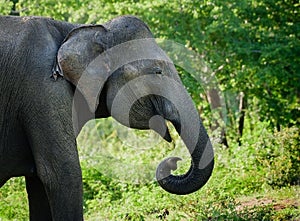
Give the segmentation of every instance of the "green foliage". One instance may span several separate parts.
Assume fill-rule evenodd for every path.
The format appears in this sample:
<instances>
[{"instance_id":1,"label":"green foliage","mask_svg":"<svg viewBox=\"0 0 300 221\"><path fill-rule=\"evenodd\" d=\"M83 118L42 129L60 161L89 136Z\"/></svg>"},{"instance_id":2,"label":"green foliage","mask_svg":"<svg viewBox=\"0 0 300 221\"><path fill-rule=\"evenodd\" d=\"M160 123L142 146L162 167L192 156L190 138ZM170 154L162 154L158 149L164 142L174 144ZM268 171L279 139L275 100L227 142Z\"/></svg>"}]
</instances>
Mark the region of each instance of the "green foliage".
<instances>
[{"instance_id":1,"label":"green foliage","mask_svg":"<svg viewBox=\"0 0 300 221\"><path fill-rule=\"evenodd\" d=\"M9 180L0 190L0 220L6 221L13 220L28 220L28 216L29 212L28 213L27 194L25 188L25 179L20 177L18 178L14 178Z\"/></svg>"},{"instance_id":2,"label":"green foliage","mask_svg":"<svg viewBox=\"0 0 300 221\"><path fill-rule=\"evenodd\" d=\"M0 15L6 15L10 14L11 10L13 6L13 2L8 0L0 0Z\"/></svg>"},{"instance_id":3,"label":"green foliage","mask_svg":"<svg viewBox=\"0 0 300 221\"><path fill-rule=\"evenodd\" d=\"M279 132L277 132L273 135L267 134L262 141L262 139L255 143L254 147L257 151L256 159L266 177L266 182L273 186L284 186L296 184L300 183L300 132L299 128L292 127L294 128L287 128Z\"/></svg>"},{"instance_id":4,"label":"green foliage","mask_svg":"<svg viewBox=\"0 0 300 221\"><path fill-rule=\"evenodd\" d=\"M161 153L163 149L169 150L162 155L168 155L168 151L176 157L182 148L178 142L172 130L172 136L176 139L176 143L161 147L161 143L152 145L145 153L141 150L145 145L147 135L135 130L129 130L129 138L125 140L119 125L110 119L104 119L95 123L91 122L85 126L78 139L79 150L83 175L84 199L84 212L86 220L234 220L282 220L299 218L299 210L295 206L299 198L299 187L290 185L291 178L299 169L299 154L294 151L295 147L299 152L299 130L295 128L276 133L274 137L265 129L266 125L261 124L252 131L248 124L254 118L246 118L246 127L243 146L234 145L230 149L215 145L216 157L215 169L209 182L199 191L193 194L185 196L177 196L164 192L153 179L138 179L130 173L139 174L149 170L153 178L155 169L151 166L146 171L140 168L141 162L146 166L151 165L152 155L157 155L158 161L162 159ZM23 178L14 178L0 189L0 220L28 220L28 206ZM179 165L179 173L186 171L190 161L184 159L184 163ZM274 203L270 202L265 205L253 203L248 206L249 202L255 202L260 199L268 201L273 198ZM119 159L121 167L115 169L110 157ZM284 209L276 209L277 202L289 200L290 204L283 203ZM133 146L137 137L142 140L137 149ZM266 163L272 163L279 162L279 168L273 166L267 167ZM293 164L283 165L287 163L285 156L293 161ZM102 148L111 153L111 155L103 155ZM279 171L283 168L290 178L286 179L285 174ZM132 171L127 169L129 164L136 170ZM179 152L174 152L173 145L175 145ZM270 173L279 172L274 176L270 177ZM139 157L141 153L146 155L143 159ZM117 176L120 171L126 176ZM284 154L276 149L281 150L285 149ZM243 197L247 197L246 203L244 203ZM156 149L156 145L160 146L160 149ZM273 161L268 158L275 157ZM153 166L158 166L156 161ZM136 157L140 160L132 160ZM295 173L289 172L295 169ZM283 183L277 183L282 179ZM117 131L112 130L117 127ZM129 139L134 139L132 143Z\"/></svg>"},{"instance_id":5,"label":"green foliage","mask_svg":"<svg viewBox=\"0 0 300 221\"><path fill-rule=\"evenodd\" d=\"M238 199L240 195L251 196L260 192L265 196L265 192L273 191L271 187L276 188L272 196L281 191L278 187L291 186L290 179L297 174L299 163L299 155L293 148L299 148L298 129L294 128L277 133L273 136L266 128L267 125L262 123L253 130L249 126L253 116L246 119L246 127L243 146L234 145L229 149L219 146L215 146L216 156L216 166L212 177L208 184L200 191L188 196L175 196L162 191L158 185L151 180L143 180L139 183L133 183L131 178L120 180L103 170L99 170L100 167L95 167L96 164L103 164L105 168L111 166L106 164L109 159L103 159L99 162L97 157L85 157L86 150L81 149L80 154L83 158L83 170L85 194L85 213L89 220L105 219L110 220L176 220L180 219L207 220L211 219L220 220L282 220L293 217L297 217L297 211L291 207L279 211L275 210L273 204L264 206L255 204L251 207L243 207ZM270 149L276 152L279 147L286 150L285 154L280 154L275 158L282 167L282 173L276 174L271 180L270 173L279 170L275 167L266 167L265 163L270 162L266 153L270 153ZM124 159L132 159L130 149L116 150L111 150L115 158ZM91 136L92 140L95 135L92 130L83 130L78 141L86 148L85 142L87 137ZM152 153L160 155L161 150L154 147L148 150L149 158L144 158L143 163L150 166ZM118 133L111 141L116 146L128 145ZM97 124L100 129L102 124L106 126L116 124L109 120L101 120ZM141 172L137 161L129 161L136 168L135 173ZM185 164L180 164L179 173L183 173L187 168ZM294 164L284 165L291 154ZM291 200L298 199L297 195L284 195ZM277 181L282 180L281 186L271 181ZM130 130L130 132L138 135L139 131ZM123 169L128 162L122 160ZM139 154L138 149L135 149L136 158ZM97 143L89 142L94 148ZM126 170L126 174L130 175L130 171ZM288 176L290 180L282 179ZM277 196L281 199L286 199L282 196ZM266 146L261 146L263 141ZM285 171L287 176L282 176ZM83 141L81 136L85 137ZM107 139L111 139L108 135Z\"/></svg>"},{"instance_id":6,"label":"green foliage","mask_svg":"<svg viewBox=\"0 0 300 221\"><path fill-rule=\"evenodd\" d=\"M244 194L251 193L268 185L275 187L273 188L300 184L300 151L299 128L295 127L290 128L286 128L279 132L274 133L274 134L267 130L267 123L257 123L255 128L251 128L250 122L256 116L252 116L246 119L246 127L242 142L242 146L236 145L232 146L229 151L220 149L219 157L222 156L222 159L219 165L221 170L226 174L231 173L233 179L229 182L233 185L227 188L231 191L238 191ZM230 162L226 162L229 158ZM234 167L234 171L230 170ZM232 175L236 173L236 177Z\"/></svg>"},{"instance_id":7,"label":"green foliage","mask_svg":"<svg viewBox=\"0 0 300 221\"><path fill-rule=\"evenodd\" d=\"M70 0L64 1L46 0L38 1L18 0L17 7L22 15L35 15L50 16L56 19L79 23L101 23L119 15L132 14L142 18L151 28L157 38L169 39L182 44L200 54L216 76L223 90L230 90L235 97L241 92L245 93L249 104L259 110L261 116L260 120L269 122L271 127L282 125L283 126L299 125L300 119L300 96L299 92L300 72L300 58L299 54L300 46L299 35L300 31L299 14L299 2L295 1L270 0L264 1L250 1L246 0L236 1L231 0L225 1L212 0L198 1L187 0L175 1L137 1L133 0L119 1L105 1L93 0L85 1ZM189 73L183 72L182 77L187 87L194 98L199 97L198 84ZM6 14L11 4L4 4ZM196 99L198 105L203 99Z\"/></svg>"}]
</instances>

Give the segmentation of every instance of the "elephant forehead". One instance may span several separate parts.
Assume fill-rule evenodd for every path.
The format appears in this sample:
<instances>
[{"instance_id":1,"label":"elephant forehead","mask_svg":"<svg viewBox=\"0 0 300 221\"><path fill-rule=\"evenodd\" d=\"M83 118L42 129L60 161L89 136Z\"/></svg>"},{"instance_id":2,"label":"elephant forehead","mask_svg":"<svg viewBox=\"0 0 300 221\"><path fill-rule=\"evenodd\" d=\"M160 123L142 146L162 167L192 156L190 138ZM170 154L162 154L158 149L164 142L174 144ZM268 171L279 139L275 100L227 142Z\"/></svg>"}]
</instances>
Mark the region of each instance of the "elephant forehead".
<instances>
[{"instance_id":1,"label":"elephant forehead","mask_svg":"<svg viewBox=\"0 0 300 221\"><path fill-rule=\"evenodd\" d=\"M121 16L113 19L104 24L104 26L109 32L113 37L115 44L126 41L143 38L153 38L153 34L151 32L149 28L143 21L136 17L127 15L128 16Z\"/></svg>"},{"instance_id":2,"label":"elephant forehead","mask_svg":"<svg viewBox=\"0 0 300 221\"><path fill-rule=\"evenodd\" d=\"M86 72L91 73L96 71L93 70L98 69L97 72L101 72L108 77L112 74L117 70L127 64L135 62L135 61L152 60L164 61L168 63L172 63L172 62L162 49L157 45L154 39L138 39L119 44L114 47L107 50L95 58L87 67Z\"/></svg>"}]
</instances>

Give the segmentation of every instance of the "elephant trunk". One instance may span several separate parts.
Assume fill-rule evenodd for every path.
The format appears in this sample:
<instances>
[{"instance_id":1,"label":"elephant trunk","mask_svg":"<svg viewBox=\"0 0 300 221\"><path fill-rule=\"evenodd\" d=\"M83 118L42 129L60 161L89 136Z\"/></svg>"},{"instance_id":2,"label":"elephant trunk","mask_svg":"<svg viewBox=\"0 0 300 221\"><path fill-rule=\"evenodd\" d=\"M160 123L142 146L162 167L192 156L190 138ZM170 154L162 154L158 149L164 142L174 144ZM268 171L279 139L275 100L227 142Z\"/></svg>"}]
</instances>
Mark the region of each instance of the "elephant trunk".
<instances>
[{"instance_id":1,"label":"elephant trunk","mask_svg":"<svg viewBox=\"0 0 300 221\"><path fill-rule=\"evenodd\" d=\"M171 170L177 170L177 161L182 160L177 157L171 157L162 161L157 168L156 173L156 179L162 188L171 193L181 195L192 193L200 189L207 182L211 175L214 165L214 155L212 145L205 129L198 114L190 114L197 112L191 100L189 101L185 100L184 109L186 110L180 116L174 118L174 113L172 117L165 115L164 118L171 121L177 131L188 149L191 156L191 164L190 168L186 174L176 176L171 174Z\"/></svg>"},{"instance_id":2,"label":"elephant trunk","mask_svg":"<svg viewBox=\"0 0 300 221\"><path fill-rule=\"evenodd\" d=\"M108 105L111 115L117 120L124 125L132 128L143 129L152 129L162 136L166 141L171 141L165 122L166 119L172 123L188 149L192 159L189 171L185 175L175 176L171 174L171 170L175 170L177 167L176 162L181 159L177 157L167 158L159 164L156 173L156 177L158 182L162 188L171 193L180 195L187 194L194 192L201 188L208 180L211 175L214 164L214 158L213 149L205 128L203 126L198 113L191 98L182 84L179 77L172 78L166 74L165 75L159 74L154 75L148 74L135 78L127 83L121 88L113 99L108 99ZM171 66L169 70L176 72L175 67Z\"/></svg>"}]
</instances>

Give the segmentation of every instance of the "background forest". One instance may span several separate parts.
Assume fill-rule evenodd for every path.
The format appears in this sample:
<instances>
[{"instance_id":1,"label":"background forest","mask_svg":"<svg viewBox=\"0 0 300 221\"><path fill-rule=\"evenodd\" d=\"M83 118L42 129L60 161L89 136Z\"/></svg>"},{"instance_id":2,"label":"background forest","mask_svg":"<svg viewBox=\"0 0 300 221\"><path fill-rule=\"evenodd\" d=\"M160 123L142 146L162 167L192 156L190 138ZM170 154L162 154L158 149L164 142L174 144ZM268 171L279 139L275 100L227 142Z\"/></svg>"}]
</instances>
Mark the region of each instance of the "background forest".
<instances>
[{"instance_id":1,"label":"background forest","mask_svg":"<svg viewBox=\"0 0 300 221\"><path fill-rule=\"evenodd\" d=\"M0 14L18 16L31 15L51 17L55 19L76 23L103 23L116 16L127 14L136 15L148 24L158 41L167 40L184 48L192 58L191 68L184 68L177 59L181 57L180 51L169 54L179 70L181 79L194 101L213 141L216 154L216 165L212 176L206 186L196 193L186 196L174 196L163 191L154 180L155 168L158 162L169 155L181 155L186 160L181 164L178 172L184 172L189 163L187 153L182 153L183 147L180 139L173 133L175 140L170 145L159 139L154 133L127 129L110 119L104 119L90 122L85 126L77 140L83 169L84 193L84 208L86 220L300 220L300 38L300 2L296 0L203 0L199 1L185 0L168 1L164 0L141 1L137 0L118 1L94 0L11 0L0 0ZM0 220L28 220L28 206L23 178L13 178L0 189Z\"/></svg>"}]
</instances>

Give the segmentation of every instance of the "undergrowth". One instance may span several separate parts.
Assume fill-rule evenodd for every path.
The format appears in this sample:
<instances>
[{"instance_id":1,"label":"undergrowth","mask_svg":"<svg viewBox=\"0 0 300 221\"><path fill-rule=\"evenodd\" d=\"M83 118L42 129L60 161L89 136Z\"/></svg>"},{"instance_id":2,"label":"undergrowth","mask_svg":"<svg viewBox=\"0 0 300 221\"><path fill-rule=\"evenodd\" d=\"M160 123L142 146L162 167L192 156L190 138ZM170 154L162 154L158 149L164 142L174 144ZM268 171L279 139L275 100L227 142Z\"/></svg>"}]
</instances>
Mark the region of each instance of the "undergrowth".
<instances>
[{"instance_id":1,"label":"undergrowth","mask_svg":"<svg viewBox=\"0 0 300 221\"><path fill-rule=\"evenodd\" d=\"M215 144L215 168L209 181L200 191L186 196L178 196L167 193L161 189L155 181L155 168L162 159L167 156L179 156L184 159L179 165L179 174L185 172L189 165L189 160L184 146L172 129L171 133L175 140L172 144L167 144L154 135L132 130L128 131L109 119L99 121L95 124L92 122L85 127L78 139L83 175L84 197L84 212L86 220L295 220L300 219L300 215L298 199L300 198L299 175L299 128L290 128L271 134L261 124L256 131L247 130L242 141L243 145L239 146L232 141L230 149ZM28 205L26 197L24 178L13 178L0 189L0 220L28 220ZM255 133L260 133L255 140Z\"/></svg>"}]
</instances>

